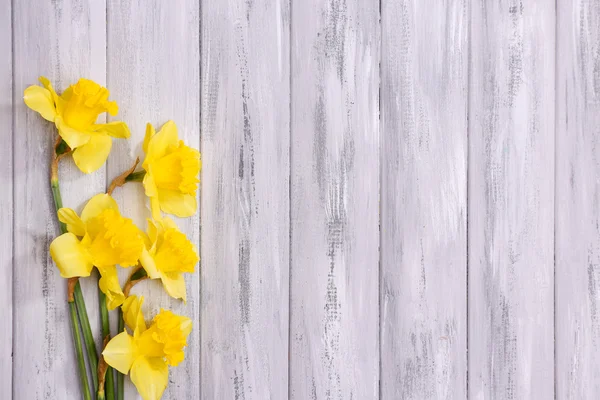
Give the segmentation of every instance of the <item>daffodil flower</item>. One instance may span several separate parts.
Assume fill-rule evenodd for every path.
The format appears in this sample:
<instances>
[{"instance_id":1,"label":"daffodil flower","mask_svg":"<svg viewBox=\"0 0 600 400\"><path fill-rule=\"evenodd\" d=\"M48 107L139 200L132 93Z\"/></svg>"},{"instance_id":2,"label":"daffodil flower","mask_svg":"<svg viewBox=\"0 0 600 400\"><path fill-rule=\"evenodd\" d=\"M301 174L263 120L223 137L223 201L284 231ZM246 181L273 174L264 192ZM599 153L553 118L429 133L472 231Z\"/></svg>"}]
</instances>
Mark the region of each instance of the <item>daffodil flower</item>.
<instances>
[{"instance_id":1,"label":"daffodil flower","mask_svg":"<svg viewBox=\"0 0 600 400\"><path fill-rule=\"evenodd\" d=\"M164 218L156 222L148 220L148 229L149 246L143 249L140 258L140 262L150 279L161 279L164 287L168 294L173 298L186 300L186 289L183 273L193 273L199 258L192 242L180 231L175 223L170 218Z\"/></svg>"},{"instance_id":2,"label":"daffodil flower","mask_svg":"<svg viewBox=\"0 0 600 400\"><path fill-rule=\"evenodd\" d=\"M137 265L139 258L144 247L143 233L135 226L131 220L121 216L118 206L114 199L108 194L98 194L90 199L79 217L74 210L67 208L61 208L58 212L58 219L67 225L68 232L54 239L50 246L50 253L60 272L61 276L65 278L89 276L95 265L102 276L99 282L100 289L106 294L108 309L113 309L122 304L125 298L118 279L116 265L127 267Z\"/></svg>"},{"instance_id":3,"label":"daffodil flower","mask_svg":"<svg viewBox=\"0 0 600 400\"><path fill-rule=\"evenodd\" d=\"M126 331L120 333L108 342L102 354L107 364L124 374L130 373L131 380L144 400L159 400L167 386L168 380L169 366L177 366L184 358L184 348L187 344L187 338L192 328L192 323L190 319L184 316L176 315L169 311L162 310L153 320L151 325L147 328L141 310L144 297L130 296L125 301L122 307L124 321L133 334L132 336Z\"/></svg>"},{"instance_id":4,"label":"daffodil flower","mask_svg":"<svg viewBox=\"0 0 600 400\"><path fill-rule=\"evenodd\" d=\"M143 181L146 194L150 199L153 218L156 220L160 219L160 211L180 217L188 217L194 215L197 209L196 191L198 186L201 163L200 152L184 144L178 137L177 127L173 121L167 121L157 134L151 124L147 125L146 134L143 146L146 156L142 166L146 172Z\"/></svg>"},{"instance_id":5,"label":"daffodil flower","mask_svg":"<svg viewBox=\"0 0 600 400\"><path fill-rule=\"evenodd\" d=\"M101 167L105 162L111 149L112 143L111 137L120 138L130 138L130 132L125 122L116 121L105 124L96 124L99 114L106 112L114 116L118 111L118 107L115 101L108 101L109 93L107 89L88 79L80 79L76 84L72 85L59 96L55 91L47 78L39 77L40 81L44 87L33 85L24 90L24 100L27 106L38 113L45 119L55 124L62 139L74 150L73 155L74 162L83 173L90 173Z\"/></svg>"}]
</instances>

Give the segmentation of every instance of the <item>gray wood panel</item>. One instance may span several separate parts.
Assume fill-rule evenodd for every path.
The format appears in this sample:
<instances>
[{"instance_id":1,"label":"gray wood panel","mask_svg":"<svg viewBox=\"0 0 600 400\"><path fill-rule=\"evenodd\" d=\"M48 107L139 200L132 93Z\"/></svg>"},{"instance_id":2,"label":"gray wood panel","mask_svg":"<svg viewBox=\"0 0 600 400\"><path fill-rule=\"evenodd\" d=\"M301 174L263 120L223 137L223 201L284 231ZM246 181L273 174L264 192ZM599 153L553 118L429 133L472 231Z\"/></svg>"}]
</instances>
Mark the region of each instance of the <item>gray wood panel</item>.
<instances>
[{"instance_id":1,"label":"gray wood panel","mask_svg":"<svg viewBox=\"0 0 600 400\"><path fill-rule=\"evenodd\" d=\"M289 137L290 125L289 102L289 33L290 13L288 0L222 1L202 1L202 145L204 166L202 178L202 286L201 297L202 337L201 399L285 399L288 391L289 222Z\"/></svg>"},{"instance_id":2,"label":"gray wood panel","mask_svg":"<svg viewBox=\"0 0 600 400\"><path fill-rule=\"evenodd\" d=\"M378 2L309 0L292 2L292 64L291 235L290 395L291 399L358 399L377 398L379 390L379 322L378 316L379 258L379 109L378 99L379 77L379 6Z\"/></svg>"},{"instance_id":3,"label":"gray wood panel","mask_svg":"<svg viewBox=\"0 0 600 400\"><path fill-rule=\"evenodd\" d=\"M382 2L382 81L381 86L382 112L381 257L381 399L465 399L467 390L467 276L466 272L467 170L468 3L462 0L449 2L386 0Z\"/></svg>"},{"instance_id":4,"label":"gray wood panel","mask_svg":"<svg viewBox=\"0 0 600 400\"><path fill-rule=\"evenodd\" d=\"M598 226L600 222L599 198L600 194L600 80L600 2L580 1L557 2L557 64L556 197L556 380L557 399L596 399L600 397L600 318L597 311L600 306L600 232Z\"/></svg>"},{"instance_id":5,"label":"gray wood panel","mask_svg":"<svg viewBox=\"0 0 600 400\"><path fill-rule=\"evenodd\" d=\"M108 44L107 48L108 70L107 84L120 106L119 120L127 121L131 130L131 140L115 141L108 166L108 177L112 179L130 167L137 156L143 161L142 145L147 121L152 123L157 130L169 119L176 123L180 139L193 148L200 149L200 82L200 19L198 2L193 0L179 1L176 7L171 2L139 0L120 1L108 0ZM133 293L145 296L145 316L150 320L162 307L193 319L193 329L188 339L185 361L175 368L170 369L169 384L163 398L176 400L198 398L200 390L200 370L199 265L195 273L186 275L187 304L169 297L159 281L146 281L133 288ZM116 190L114 194L123 212L141 227L146 228L146 219L150 217L149 205L141 184L129 184ZM190 239L199 249L199 212L195 216L184 219L173 218ZM132 384L127 384L125 398L137 398L136 391ZM129 275L131 271L123 271L123 276Z\"/></svg>"},{"instance_id":6,"label":"gray wood panel","mask_svg":"<svg viewBox=\"0 0 600 400\"><path fill-rule=\"evenodd\" d=\"M68 1L57 3L30 1L13 2L14 50L14 127L15 131L14 156L14 277L13 396L19 399L80 398L80 392L66 298L66 281L61 278L48 253L49 243L59 234L49 183L49 163L56 133L55 127L25 106L22 100L23 89L32 84L38 84L38 76L43 75L49 78L59 93L82 76L104 83L106 71L105 53L106 23L104 1ZM70 158L61 163L60 176L64 206L79 209L89 195L104 189L105 175L102 169L91 175L82 175ZM94 282L90 279L83 286L91 322L98 332L97 296Z\"/></svg>"},{"instance_id":7,"label":"gray wood panel","mask_svg":"<svg viewBox=\"0 0 600 400\"><path fill-rule=\"evenodd\" d=\"M470 69L468 237L469 395L471 399L554 399L554 267L553 262L554 228L554 164L555 2L543 1L520 2L503 0L498 2L473 2L471 8L471 65Z\"/></svg>"},{"instance_id":8,"label":"gray wood panel","mask_svg":"<svg viewBox=\"0 0 600 400\"><path fill-rule=\"evenodd\" d=\"M3 128L2 139L2 146L0 146L0 181L2 188L0 192L0 280L3 284L3 289L0 293L0 321L2 321L0 329L0 398L10 398L12 394L12 362L13 298L12 282L13 278L13 149L14 136L13 127L13 105L12 46L12 39L11 0L1 0L0 9L5 10L0 16L0 36L4 39L0 40L0 54L4 55L0 63L0 91L3 95L0 99L0 124Z\"/></svg>"}]
</instances>

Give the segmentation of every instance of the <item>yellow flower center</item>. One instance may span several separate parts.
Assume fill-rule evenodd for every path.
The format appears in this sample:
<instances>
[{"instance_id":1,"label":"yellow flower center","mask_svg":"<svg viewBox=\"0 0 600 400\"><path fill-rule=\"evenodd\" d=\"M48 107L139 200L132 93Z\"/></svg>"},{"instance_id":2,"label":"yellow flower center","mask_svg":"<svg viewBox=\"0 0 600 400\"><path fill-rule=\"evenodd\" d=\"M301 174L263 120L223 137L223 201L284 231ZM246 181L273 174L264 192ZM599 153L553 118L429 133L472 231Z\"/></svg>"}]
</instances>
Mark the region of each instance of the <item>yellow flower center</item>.
<instances>
[{"instance_id":1,"label":"yellow flower center","mask_svg":"<svg viewBox=\"0 0 600 400\"><path fill-rule=\"evenodd\" d=\"M164 357L167 363L172 366L178 365L184 358L184 348L187 344L187 337L191 329L191 322L188 318L176 315L169 311L162 310L154 319L150 328L141 335L139 342L141 348L145 355L153 357Z\"/></svg>"},{"instance_id":2,"label":"yellow flower center","mask_svg":"<svg viewBox=\"0 0 600 400\"><path fill-rule=\"evenodd\" d=\"M158 243L156 252L154 258L157 268L164 272L194 272L195 266L199 259L191 242L187 239L186 235L174 228L169 228L164 232L162 240Z\"/></svg>"},{"instance_id":3,"label":"yellow flower center","mask_svg":"<svg viewBox=\"0 0 600 400\"><path fill-rule=\"evenodd\" d=\"M200 155L198 151L185 145L180 141L179 146L161 158L152 162L152 173L156 184L158 188L179 191L186 194L193 194L197 189L199 180L198 175L200 171Z\"/></svg>"},{"instance_id":4,"label":"yellow flower center","mask_svg":"<svg viewBox=\"0 0 600 400\"><path fill-rule=\"evenodd\" d=\"M122 217L116 210L111 209L107 209L97 216L88 222L88 232L91 236L92 242L90 246L90 253L92 256L94 265L99 266L110 266L118 264L125 267L136 265L142 251L144 244L139 230L130 219Z\"/></svg>"},{"instance_id":5,"label":"yellow flower center","mask_svg":"<svg viewBox=\"0 0 600 400\"><path fill-rule=\"evenodd\" d=\"M117 115L118 107L115 101L108 101L109 91L105 88L90 80L84 79L80 79L75 85L71 85L61 96L65 103L63 115L65 123L72 128L79 130L85 130L95 123L99 115L104 112L108 112L112 115Z\"/></svg>"}]
</instances>

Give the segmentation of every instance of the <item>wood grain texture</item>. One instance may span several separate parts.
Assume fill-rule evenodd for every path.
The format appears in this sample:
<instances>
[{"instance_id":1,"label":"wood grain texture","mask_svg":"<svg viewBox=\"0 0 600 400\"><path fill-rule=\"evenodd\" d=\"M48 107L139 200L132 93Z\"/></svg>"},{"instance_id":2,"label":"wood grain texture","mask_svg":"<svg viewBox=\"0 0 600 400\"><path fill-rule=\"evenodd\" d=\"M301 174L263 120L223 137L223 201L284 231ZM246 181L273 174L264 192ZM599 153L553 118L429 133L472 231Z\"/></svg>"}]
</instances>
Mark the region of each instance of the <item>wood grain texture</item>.
<instances>
[{"instance_id":1,"label":"wood grain texture","mask_svg":"<svg viewBox=\"0 0 600 400\"><path fill-rule=\"evenodd\" d=\"M221 1L202 1L202 144L204 167L202 181L202 340L201 399L283 399L287 397L288 385L289 231L289 22L289 5L287 0Z\"/></svg>"},{"instance_id":2,"label":"wood grain texture","mask_svg":"<svg viewBox=\"0 0 600 400\"><path fill-rule=\"evenodd\" d=\"M354 0L312 0L292 2L292 62L291 236L290 399L362 399L378 397L379 387L378 293L379 283L379 110L378 99L379 77L379 3Z\"/></svg>"},{"instance_id":3,"label":"wood grain texture","mask_svg":"<svg viewBox=\"0 0 600 400\"><path fill-rule=\"evenodd\" d=\"M554 189L555 3L546 1L502 1L498 2L473 2L471 6L471 48L469 130L468 258L469 262L468 302L469 312L469 398L474 399L554 399L554 393L554 270L553 261Z\"/></svg>"},{"instance_id":4,"label":"wood grain texture","mask_svg":"<svg viewBox=\"0 0 600 400\"><path fill-rule=\"evenodd\" d=\"M382 5L382 164L381 214L381 399L465 399L467 374L467 276L466 272L467 166L468 12L467 1L438 2L428 1L383 0Z\"/></svg>"},{"instance_id":5,"label":"wood grain texture","mask_svg":"<svg viewBox=\"0 0 600 400\"><path fill-rule=\"evenodd\" d=\"M27 86L38 83L37 79L41 74L47 76L59 92L82 77L89 77L103 84L105 76L105 5L103 1L70 1L57 2L13 1L14 49L14 120L15 134L14 153L15 212L14 229L14 262L13 397L20 399L81 398L66 299L66 281L61 278L48 253L48 244L59 234L49 183L49 164L56 130L54 126L26 107L22 101L22 93ZM60 174L64 205L78 209L88 197L104 188L105 176L102 170L92 175L83 175L69 159L61 167ZM97 296L94 283L90 280L84 286L91 322L98 330Z\"/></svg>"},{"instance_id":6,"label":"wood grain texture","mask_svg":"<svg viewBox=\"0 0 600 400\"><path fill-rule=\"evenodd\" d=\"M0 193L0 282L4 283L3 289L0 293L0 320L3 324L0 328L0 398L12 398L12 361L13 299L12 283L13 279L13 145L14 138L13 125L13 87L12 64L12 16L10 0L0 0L0 9L4 10L0 17L0 36L4 39L0 40L0 53L4 56L0 62L0 93L4 94L0 99L0 124L3 128L2 139L2 145L0 149L0 182L2 189Z\"/></svg>"},{"instance_id":7,"label":"wood grain texture","mask_svg":"<svg viewBox=\"0 0 600 400\"><path fill-rule=\"evenodd\" d=\"M108 73L107 84L120 107L119 119L128 123L132 134L130 140L115 141L108 166L108 177L112 179L131 166L137 155L143 160L142 145L146 123L150 121L158 130L167 120L174 120L178 128L179 138L193 148L200 149L200 70L200 22L198 2L192 0L180 1L176 5L162 1L133 0L125 1L109 0L108 5L107 57ZM135 287L131 293L145 296L145 316L148 321L164 308L193 319L193 329L188 339L185 361L170 370L169 384L163 398L177 400L198 398L200 390L200 363L199 266L195 273L186 275L187 305L168 296L159 281L146 281ZM147 227L146 219L150 217L149 205L141 184L130 184L114 192L115 196L124 214L130 217L143 229ZM199 213L191 218L175 220L180 228L199 249ZM125 398L138 398L134 387L130 383L126 389ZM132 271L122 270L122 278L126 277Z\"/></svg>"},{"instance_id":8,"label":"wood grain texture","mask_svg":"<svg viewBox=\"0 0 600 400\"><path fill-rule=\"evenodd\" d=\"M556 388L558 399L596 399L600 397L600 317L597 312L600 307L600 210L599 206L600 184L600 2L580 0L569 2L558 2L557 17L557 79L556 182Z\"/></svg>"}]
</instances>

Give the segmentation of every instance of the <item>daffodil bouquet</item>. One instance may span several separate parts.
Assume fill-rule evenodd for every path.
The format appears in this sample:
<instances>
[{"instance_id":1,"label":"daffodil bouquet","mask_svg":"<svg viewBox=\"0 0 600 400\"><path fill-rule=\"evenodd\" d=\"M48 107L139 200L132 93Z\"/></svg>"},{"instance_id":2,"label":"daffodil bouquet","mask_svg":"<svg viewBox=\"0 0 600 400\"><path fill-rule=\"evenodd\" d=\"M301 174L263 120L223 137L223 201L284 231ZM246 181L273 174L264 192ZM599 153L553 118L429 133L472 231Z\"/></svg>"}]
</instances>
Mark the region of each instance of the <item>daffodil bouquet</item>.
<instances>
[{"instance_id":1,"label":"daffodil bouquet","mask_svg":"<svg viewBox=\"0 0 600 400\"><path fill-rule=\"evenodd\" d=\"M130 294L132 287L145 279L160 279L166 292L173 298L186 301L185 274L194 272L199 259L195 247L173 220L162 214L170 214L180 217L190 217L197 212L196 196L201 166L200 153L179 140L176 124L169 120L158 132L148 123L143 147L145 158L138 172L139 158L131 168L113 180L105 193L93 194L80 213L70 208L63 207L59 183L58 162L70 154L78 168L87 174L97 171L106 161L110 152L113 138L126 139L131 136L126 122L96 123L99 115L107 112L114 117L118 112L118 105L109 99L109 91L92 81L83 78L58 95L47 78L41 77L42 86L32 85L24 91L25 104L56 126L57 134L50 166L50 181L61 232L50 244L50 253L62 277L67 279L67 295L78 367L84 399L123 399L123 377L128 374L144 400L160 400L168 382L169 366L177 366L184 358L184 351L192 326L191 320L163 309L148 324L142 312L143 298ZM142 182L151 211L146 232L137 227L132 220L122 215L117 202L111 197L112 191L128 182ZM98 356L79 280L93 276L94 266L99 272L98 282L102 328L100 332L104 346ZM118 335L111 338L108 316L109 310L119 311ZM132 268L129 278L122 287L118 277L118 268ZM83 342L92 375L92 386L88 380ZM118 371L115 385L112 368Z\"/></svg>"}]
</instances>

